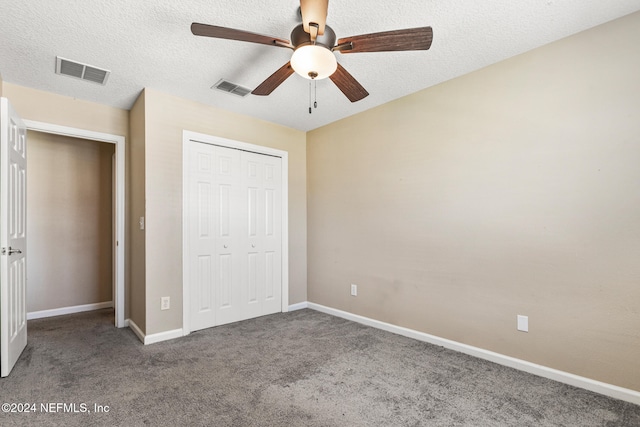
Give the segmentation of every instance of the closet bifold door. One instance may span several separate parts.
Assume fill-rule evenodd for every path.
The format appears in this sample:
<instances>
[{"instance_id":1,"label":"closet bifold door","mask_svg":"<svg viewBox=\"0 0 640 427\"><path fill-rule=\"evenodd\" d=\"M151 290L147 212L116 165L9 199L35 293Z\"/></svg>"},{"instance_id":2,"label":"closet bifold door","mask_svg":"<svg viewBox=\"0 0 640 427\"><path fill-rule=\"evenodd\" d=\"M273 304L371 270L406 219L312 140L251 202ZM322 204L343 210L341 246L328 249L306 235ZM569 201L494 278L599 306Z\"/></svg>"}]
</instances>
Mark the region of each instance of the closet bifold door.
<instances>
[{"instance_id":1,"label":"closet bifold door","mask_svg":"<svg viewBox=\"0 0 640 427\"><path fill-rule=\"evenodd\" d=\"M282 158L201 143L191 142L187 153L189 167L187 205L188 260L190 299L190 330L193 331L282 311Z\"/></svg>"}]
</instances>

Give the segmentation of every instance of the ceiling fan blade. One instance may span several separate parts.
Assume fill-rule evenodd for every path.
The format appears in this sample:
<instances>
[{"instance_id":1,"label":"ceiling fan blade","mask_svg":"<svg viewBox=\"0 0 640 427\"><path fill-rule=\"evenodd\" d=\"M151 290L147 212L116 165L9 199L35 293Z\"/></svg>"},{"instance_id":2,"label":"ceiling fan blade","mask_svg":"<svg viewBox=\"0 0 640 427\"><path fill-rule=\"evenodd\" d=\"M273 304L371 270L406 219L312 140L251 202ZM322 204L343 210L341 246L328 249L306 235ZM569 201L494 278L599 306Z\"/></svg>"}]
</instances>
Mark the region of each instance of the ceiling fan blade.
<instances>
[{"instance_id":1,"label":"ceiling fan blade","mask_svg":"<svg viewBox=\"0 0 640 427\"><path fill-rule=\"evenodd\" d=\"M324 33L328 8L328 0L300 0L300 9L302 17L304 31L310 34L310 28L309 24L312 23L318 24L318 35L323 35Z\"/></svg>"},{"instance_id":2,"label":"ceiling fan blade","mask_svg":"<svg viewBox=\"0 0 640 427\"><path fill-rule=\"evenodd\" d=\"M338 64L337 70L329 77L351 102L356 102L368 96L369 94L364 88L351 74L347 72L345 68Z\"/></svg>"},{"instance_id":3,"label":"ceiling fan blade","mask_svg":"<svg viewBox=\"0 0 640 427\"><path fill-rule=\"evenodd\" d=\"M194 35L233 40L249 42L284 47L293 48L289 40L249 32L230 28L211 25L198 23L192 23L191 30Z\"/></svg>"},{"instance_id":4,"label":"ceiling fan blade","mask_svg":"<svg viewBox=\"0 0 640 427\"><path fill-rule=\"evenodd\" d=\"M433 37L433 32L431 27L421 27L417 28L397 30L355 36L339 39L336 49L343 53L373 52L396 51L421 50L428 50L431 45Z\"/></svg>"},{"instance_id":5,"label":"ceiling fan blade","mask_svg":"<svg viewBox=\"0 0 640 427\"><path fill-rule=\"evenodd\" d=\"M265 96L270 94L290 76L294 71L291 66L290 61L283 66L275 72L264 81L255 89L251 93L255 95Z\"/></svg>"}]
</instances>

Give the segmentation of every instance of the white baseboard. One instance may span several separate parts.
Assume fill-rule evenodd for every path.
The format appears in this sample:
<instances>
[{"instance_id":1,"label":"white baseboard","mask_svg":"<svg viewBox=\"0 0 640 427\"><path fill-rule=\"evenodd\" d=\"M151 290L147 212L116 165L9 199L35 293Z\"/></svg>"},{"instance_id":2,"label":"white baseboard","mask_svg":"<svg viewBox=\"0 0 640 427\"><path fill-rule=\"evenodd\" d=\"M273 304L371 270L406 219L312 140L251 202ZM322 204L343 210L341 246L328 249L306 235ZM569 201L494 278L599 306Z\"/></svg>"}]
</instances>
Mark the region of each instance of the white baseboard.
<instances>
[{"instance_id":1,"label":"white baseboard","mask_svg":"<svg viewBox=\"0 0 640 427\"><path fill-rule=\"evenodd\" d=\"M105 302L89 304L73 306L32 312L27 313L27 320L58 316L102 309L109 308L113 308L113 301L109 301Z\"/></svg>"},{"instance_id":2,"label":"white baseboard","mask_svg":"<svg viewBox=\"0 0 640 427\"><path fill-rule=\"evenodd\" d=\"M290 311L288 312L299 310L308 308L308 303L307 301L299 303L290 305L288 309Z\"/></svg>"},{"instance_id":3,"label":"white baseboard","mask_svg":"<svg viewBox=\"0 0 640 427\"><path fill-rule=\"evenodd\" d=\"M632 403L640 405L640 392L583 377L501 354L421 332L372 319L336 309L309 302L307 304L308 308L403 336L440 346L509 367L601 394Z\"/></svg>"},{"instance_id":4,"label":"white baseboard","mask_svg":"<svg viewBox=\"0 0 640 427\"><path fill-rule=\"evenodd\" d=\"M173 339L178 338L184 336L182 328L158 333L145 336L144 343L145 345L152 344Z\"/></svg>"},{"instance_id":5,"label":"white baseboard","mask_svg":"<svg viewBox=\"0 0 640 427\"><path fill-rule=\"evenodd\" d=\"M145 339L145 335L142 331L134 321L130 319L126 319L126 323L128 323L128 326L134 333L143 344L144 344Z\"/></svg>"},{"instance_id":6,"label":"white baseboard","mask_svg":"<svg viewBox=\"0 0 640 427\"><path fill-rule=\"evenodd\" d=\"M183 336L183 332L182 328L149 335L144 334L142 331L134 321L130 319L125 320L127 321L129 327L140 340L144 345L147 345L178 338Z\"/></svg>"}]
</instances>

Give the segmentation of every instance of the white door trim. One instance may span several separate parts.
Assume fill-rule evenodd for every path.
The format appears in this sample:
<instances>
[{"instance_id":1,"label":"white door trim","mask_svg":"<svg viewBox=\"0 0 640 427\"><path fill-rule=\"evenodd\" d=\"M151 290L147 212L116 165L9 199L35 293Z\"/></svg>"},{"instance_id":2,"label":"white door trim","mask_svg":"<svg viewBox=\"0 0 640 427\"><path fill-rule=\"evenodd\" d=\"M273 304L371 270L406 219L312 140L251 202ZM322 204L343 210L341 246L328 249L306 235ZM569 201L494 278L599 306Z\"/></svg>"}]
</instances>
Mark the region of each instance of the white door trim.
<instances>
[{"instance_id":1,"label":"white door trim","mask_svg":"<svg viewBox=\"0 0 640 427\"><path fill-rule=\"evenodd\" d=\"M190 304L189 306L190 290L188 271L187 247L187 221L185 220L186 196L188 189L188 182L186 169L187 149L188 142L193 141L252 152L260 154L275 156L282 158L282 279L281 306L282 312L287 312L289 308L289 251L288 226L289 222L288 213L288 152L272 148L233 140L190 131L183 130L183 211L183 245L182 250L183 264L183 334L187 335L191 332L189 322Z\"/></svg>"},{"instance_id":2,"label":"white door trim","mask_svg":"<svg viewBox=\"0 0 640 427\"><path fill-rule=\"evenodd\" d=\"M23 120L28 130L40 132L115 144L116 169L115 224L116 228L115 233L116 242L114 242L116 255L115 260L115 294L113 298L115 310L115 326L119 328L125 327L125 220L125 136L97 132L76 128L29 120Z\"/></svg>"}]
</instances>

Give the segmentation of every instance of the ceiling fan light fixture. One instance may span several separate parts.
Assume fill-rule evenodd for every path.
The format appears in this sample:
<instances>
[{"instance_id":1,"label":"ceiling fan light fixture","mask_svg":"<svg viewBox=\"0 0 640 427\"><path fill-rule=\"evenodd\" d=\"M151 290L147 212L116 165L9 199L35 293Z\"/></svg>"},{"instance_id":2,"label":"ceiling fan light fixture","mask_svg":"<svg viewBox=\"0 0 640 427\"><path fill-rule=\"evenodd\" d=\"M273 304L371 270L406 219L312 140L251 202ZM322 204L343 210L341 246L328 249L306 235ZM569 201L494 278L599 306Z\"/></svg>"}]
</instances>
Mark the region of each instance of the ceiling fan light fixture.
<instances>
[{"instance_id":1,"label":"ceiling fan light fixture","mask_svg":"<svg viewBox=\"0 0 640 427\"><path fill-rule=\"evenodd\" d=\"M335 55L332 51L321 45L305 45L296 49L291 58L291 65L295 72L305 78L313 80L318 80L326 78L332 75L337 70L337 61Z\"/></svg>"}]
</instances>

